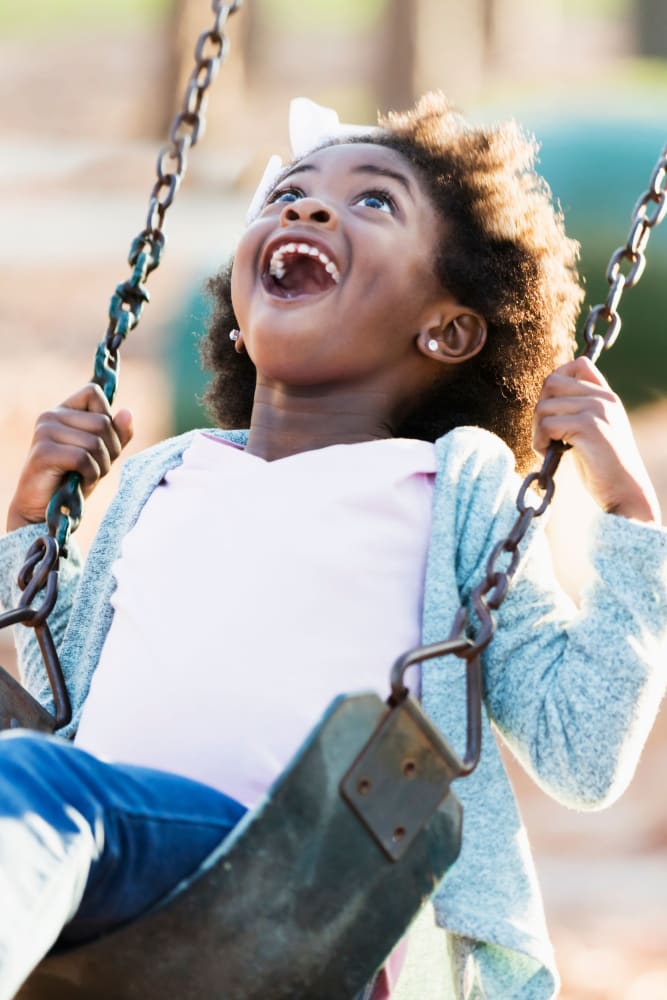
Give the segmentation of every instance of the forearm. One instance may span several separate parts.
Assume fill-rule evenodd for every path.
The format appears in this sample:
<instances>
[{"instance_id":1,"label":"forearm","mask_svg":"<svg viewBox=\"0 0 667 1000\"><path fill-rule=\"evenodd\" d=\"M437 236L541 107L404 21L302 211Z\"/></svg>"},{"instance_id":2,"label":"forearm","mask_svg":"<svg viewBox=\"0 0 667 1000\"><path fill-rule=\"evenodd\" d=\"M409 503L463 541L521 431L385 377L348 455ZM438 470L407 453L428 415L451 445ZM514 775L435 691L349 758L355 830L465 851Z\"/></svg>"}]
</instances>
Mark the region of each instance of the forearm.
<instances>
[{"instance_id":1,"label":"forearm","mask_svg":"<svg viewBox=\"0 0 667 1000\"><path fill-rule=\"evenodd\" d=\"M629 782L660 703L667 676L667 532L609 515L601 517L594 550L595 578L578 611L559 598L540 552L531 553L525 568L499 616L497 634L485 657L488 708L500 731L524 765L550 794L569 805L587 808L605 805L620 794Z\"/></svg>"}]
</instances>

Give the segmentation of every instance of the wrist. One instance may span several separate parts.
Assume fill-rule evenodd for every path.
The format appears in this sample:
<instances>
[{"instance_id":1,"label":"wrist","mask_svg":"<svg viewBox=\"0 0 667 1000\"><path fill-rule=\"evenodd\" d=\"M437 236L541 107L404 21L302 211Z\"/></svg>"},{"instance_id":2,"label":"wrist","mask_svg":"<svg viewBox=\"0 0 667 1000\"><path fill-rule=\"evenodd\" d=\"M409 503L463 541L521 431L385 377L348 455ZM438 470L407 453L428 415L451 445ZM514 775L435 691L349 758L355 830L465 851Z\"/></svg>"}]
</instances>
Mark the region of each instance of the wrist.
<instances>
[{"instance_id":1,"label":"wrist","mask_svg":"<svg viewBox=\"0 0 667 1000\"><path fill-rule=\"evenodd\" d=\"M14 531L34 523L40 523L26 518L11 506L10 507L7 514L6 527L7 532Z\"/></svg>"},{"instance_id":2,"label":"wrist","mask_svg":"<svg viewBox=\"0 0 667 1000\"><path fill-rule=\"evenodd\" d=\"M607 512L645 523L661 524L661 512L659 503L655 493L650 494L644 491L631 497L624 498L606 507Z\"/></svg>"}]
</instances>

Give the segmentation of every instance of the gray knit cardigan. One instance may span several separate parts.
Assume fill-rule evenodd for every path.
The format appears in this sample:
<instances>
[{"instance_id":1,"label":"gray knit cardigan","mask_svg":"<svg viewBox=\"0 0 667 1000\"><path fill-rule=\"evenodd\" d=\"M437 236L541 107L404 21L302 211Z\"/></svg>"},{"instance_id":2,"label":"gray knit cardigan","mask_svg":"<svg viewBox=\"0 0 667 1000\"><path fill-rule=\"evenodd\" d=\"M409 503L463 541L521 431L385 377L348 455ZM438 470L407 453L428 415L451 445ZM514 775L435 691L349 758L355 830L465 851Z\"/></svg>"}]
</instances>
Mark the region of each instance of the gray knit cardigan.
<instances>
[{"instance_id":1,"label":"gray knit cardigan","mask_svg":"<svg viewBox=\"0 0 667 1000\"><path fill-rule=\"evenodd\" d=\"M462 854L434 896L438 924L448 931L457 997L546 1000L557 992L558 980L527 839L496 742L498 733L539 785L567 807L594 809L614 801L629 782L663 695L667 668L667 531L612 515L599 515L592 547L594 580L576 609L555 581L542 529L534 526L512 589L497 616L498 633L483 657L485 711L481 762L472 776L455 784L465 812ZM438 462L423 614L423 640L428 643L448 636L457 608L483 576L490 550L513 524L518 483L511 453L497 438L476 428L459 428L436 442ZM103 520L83 568L74 544L61 570L60 596L51 621L73 704L74 718L61 735L73 737L112 616L113 564L124 536L136 521L148 497L169 470L179 464L192 436L187 434L160 444L126 462L118 493ZM424 664L421 697L425 709L454 747L463 748L466 716L461 661L451 658ZM44 526L29 526L0 539L0 603L13 607L19 598L14 581L28 545ZM47 681L30 629L17 629L23 683L45 706L53 706ZM246 440L244 432L216 432L240 444Z\"/></svg>"}]
</instances>

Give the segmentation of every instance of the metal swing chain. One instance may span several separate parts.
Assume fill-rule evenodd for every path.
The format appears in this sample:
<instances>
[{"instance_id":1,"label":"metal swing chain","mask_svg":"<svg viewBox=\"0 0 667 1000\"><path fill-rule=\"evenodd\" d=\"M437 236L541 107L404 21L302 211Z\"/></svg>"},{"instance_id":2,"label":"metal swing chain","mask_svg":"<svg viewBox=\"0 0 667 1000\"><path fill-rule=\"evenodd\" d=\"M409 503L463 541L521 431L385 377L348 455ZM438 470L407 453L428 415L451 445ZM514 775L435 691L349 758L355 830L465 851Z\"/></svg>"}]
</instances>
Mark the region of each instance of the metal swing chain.
<instances>
[{"instance_id":1,"label":"metal swing chain","mask_svg":"<svg viewBox=\"0 0 667 1000\"><path fill-rule=\"evenodd\" d=\"M157 177L150 192L146 224L131 244L128 261L132 270L129 278L117 285L109 304L107 332L96 351L92 381L101 387L109 403L113 401L117 386L120 347L128 334L139 322L144 306L150 299L146 284L147 276L158 267L165 242L163 230L164 220L187 169L187 153L204 133L207 92L228 52L229 44L225 32L228 18L240 8L242 0L227 3L211 0L214 21L210 28L201 34L195 45L195 65L186 87L183 102L171 125L168 143L160 150L157 160ZM67 475L52 497L46 512L48 533L36 539L27 552L25 562L17 577L22 594L18 608L0 615L0 628L20 623L35 629L56 704L56 728L68 723L71 712L60 666L51 634L46 621L57 600L59 558L66 555L70 535L79 525L83 511L82 476L74 472ZM33 600L45 590L40 607L33 607Z\"/></svg>"},{"instance_id":2,"label":"metal swing chain","mask_svg":"<svg viewBox=\"0 0 667 1000\"><path fill-rule=\"evenodd\" d=\"M213 25L200 35L195 47L195 66L187 84L181 110L176 115L171 126L168 143L160 150L157 160L157 177L150 193L146 225L131 243L128 259L132 272L130 278L120 283L111 297L109 309L109 323L104 340L98 346L94 363L93 382L100 386L111 404L116 392L119 362L118 351L126 336L139 322L144 306L151 299L145 283L148 275L158 267L165 242L163 226L166 213L173 201L187 168L187 154L204 132L207 91L230 47L224 31L228 17L240 8L241 0L231 3L211 0L215 17ZM47 522L50 535L56 539L61 554L65 554L69 536L79 525L83 508L80 475L71 473L54 495L47 509Z\"/></svg>"},{"instance_id":3,"label":"metal swing chain","mask_svg":"<svg viewBox=\"0 0 667 1000\"><path fill-rule=\"evenodd\" d=\"M519 547L534 519L541 516L549 506L555 491L554 476L567 445L553 441L546 451L540 470L529 474L523 481L516 500L518 515L508 535L496 544L487 562L484 578L471 594L471 604L479 623L474 639L467 635L468 613L464 605L459 608L449 638L445 641L413 650L397 660L391 672L392 702L397 704L409 694L402 677L408 667L432 658L453 654L466 661L467 714L468 719L465 757L460 763L460 775L470 773L477 764L481 747L481 709L482 689L479 656L492 640L495 630L495 622L491 611L497 611L505 598L520 561ZM592 308L585 323L583 334L586 346L582 354L595 363L602 352L612 347L622 326L618 308L624 290L636 286L646 266L645 252L652 230L667 216L667 145L665 145L651 175L648 187L633 208L629 233L625 244L612 253L606 272L609 291L606 301ZM535 506L530 503L529 492L536 489L542 492L541 501ZM601 333L597 332L602 323L606 329ZM627 274L620 269L627 264Z\"/></svg>"}]
</instances>

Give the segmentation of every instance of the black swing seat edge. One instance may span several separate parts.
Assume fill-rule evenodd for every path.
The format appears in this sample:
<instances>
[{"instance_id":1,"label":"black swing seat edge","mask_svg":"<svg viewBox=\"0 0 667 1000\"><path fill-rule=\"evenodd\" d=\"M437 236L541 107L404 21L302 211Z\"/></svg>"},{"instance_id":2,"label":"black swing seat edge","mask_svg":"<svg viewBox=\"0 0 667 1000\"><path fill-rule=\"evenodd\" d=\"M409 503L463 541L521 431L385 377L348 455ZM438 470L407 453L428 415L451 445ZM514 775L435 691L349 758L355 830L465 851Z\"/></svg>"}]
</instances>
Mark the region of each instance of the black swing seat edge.
<instances>
[{"instance_id":1,"label":"black swing seat edge","mask_svg":"<svg viewBox=\"0 0 667 1000\"><path fill-rule=\"evenodd\" d=\"M0 666L0 731L19 728L31 729L51 734L55 728L55 717L48 712L19 682L15 680L7 670Z\"/></svg>"},{"instance_id":2,"label":"black swing seat edge","mask_svg":"<svg viewBox=\"0 0 667 1000\"><path fill-rule=\"evenodd\" d=\"M433 756L426 731L414 720L423 714L416 703L389 708L375 693L337 697L265 799L247 815L180 892L134 922L88 944L58 947L42 962L16 995L19 1000L162 1000L166 994L185 1000L219 997L228 1000L342 1000L353 1000L370 980L438 886L460 851L462 808L448 786L454 776L447 762L440 774L427 776L421 791L417 781L422 762ZM426 817L417 831L403 830L406 812L415 812L414 802L430 798ZM364 820L344 795L352 796L361 779L361 797L370 802L377 791L378 803ZM395 859L381 842L387 831L399 831L399 841L410 839ZM370 779L356 777L370 746ZM386 829L370 832L378 814ZM407 761L415 765L401 775L393 773ZM353 786L341 794L345 782Z\"/></svg>"}]
</instances>

